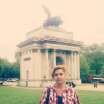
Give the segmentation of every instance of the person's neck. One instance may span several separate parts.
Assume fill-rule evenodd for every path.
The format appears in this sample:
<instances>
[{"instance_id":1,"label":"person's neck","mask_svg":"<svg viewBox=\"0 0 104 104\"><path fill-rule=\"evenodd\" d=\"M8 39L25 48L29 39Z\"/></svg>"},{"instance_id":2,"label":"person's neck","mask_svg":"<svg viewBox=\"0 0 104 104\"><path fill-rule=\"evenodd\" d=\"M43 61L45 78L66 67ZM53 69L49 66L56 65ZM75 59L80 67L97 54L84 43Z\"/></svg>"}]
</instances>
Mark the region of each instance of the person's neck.
<instances>
[{"instance_id":1,"label":"person's neck","mask_svg":"<svg viewBox=\"0 0 104 104\"><path fill-rule=\"evenodd\" d=\"M55 86L56 88L61 89L65 89L65 83L61 84L57 84L56 82Z\"/></svg>"}]
</instances>

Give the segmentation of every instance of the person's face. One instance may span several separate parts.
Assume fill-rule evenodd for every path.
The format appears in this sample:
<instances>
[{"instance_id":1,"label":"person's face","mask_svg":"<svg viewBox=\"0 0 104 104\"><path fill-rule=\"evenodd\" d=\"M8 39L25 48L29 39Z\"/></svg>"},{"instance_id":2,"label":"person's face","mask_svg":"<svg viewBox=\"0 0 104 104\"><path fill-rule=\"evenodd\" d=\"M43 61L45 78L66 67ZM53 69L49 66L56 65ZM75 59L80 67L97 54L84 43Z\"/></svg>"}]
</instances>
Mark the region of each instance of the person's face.
<instances>
[{"instance_id":1,"label":"person's face","mask_svg":"<svg viewBox=\"0 0 104 104\"><path fill-rule=\"evenodd\" d=\"M66 75L63 70L64 69L59 69L57 70L56 70L54 75L54 79L57 84L61 84L65 82L66 76Z\"/></svg>"}]
</instances>

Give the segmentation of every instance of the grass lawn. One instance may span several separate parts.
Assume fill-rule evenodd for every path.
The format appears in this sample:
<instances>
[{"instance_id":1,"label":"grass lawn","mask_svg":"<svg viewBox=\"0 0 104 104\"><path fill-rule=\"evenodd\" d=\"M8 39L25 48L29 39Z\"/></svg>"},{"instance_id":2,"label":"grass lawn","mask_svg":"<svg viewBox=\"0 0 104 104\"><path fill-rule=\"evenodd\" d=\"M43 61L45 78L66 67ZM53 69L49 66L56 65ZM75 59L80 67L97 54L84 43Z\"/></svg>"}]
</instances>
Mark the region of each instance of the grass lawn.
<instances>
[{"instance_id":1,"label":"grass lawn","mask_svg":"<svg viewBox=\"0 0 104 104\"><path fill-rule=\"evenodd\" d=\"M82 85L85 84L94 84L94 82L90 83L81 83ZM104 85L104 83L96 83L99 85Z\"/></svg>"},{"instance_id":2,"label":"grass lawn","mask_svg":"<svg viewBox=\"0 0 104 104\"><path fill-rule=\"evenodd\" d=\"M0 86L11 86L9 85L8 85L0 84Z\"/></svg>"},{"instance_id":3,"label":"grass lawn","mask_svg":"<svg viewBox=\"0 0 104 104\"><path fill-rule=\"evenodd\" d=\"M42 92L42 90L38 90L24 89L15 88L3 87L0 86L0 104L39 104L40 99L42 95L43 90ZM81 104L104 104L104 92L95 91L91 91L77 90L77 94L78 93Z\"/></svg>"}]
</instances>

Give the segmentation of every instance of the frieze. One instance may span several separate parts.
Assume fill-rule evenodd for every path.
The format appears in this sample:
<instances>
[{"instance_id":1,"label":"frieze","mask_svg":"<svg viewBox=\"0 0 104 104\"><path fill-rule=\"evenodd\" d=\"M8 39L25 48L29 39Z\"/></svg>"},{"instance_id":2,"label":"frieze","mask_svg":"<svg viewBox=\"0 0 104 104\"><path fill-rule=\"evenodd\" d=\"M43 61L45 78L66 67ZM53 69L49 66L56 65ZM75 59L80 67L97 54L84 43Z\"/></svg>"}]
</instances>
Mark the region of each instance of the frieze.
<instances>
[{"instance_id":1,"label":"frieze","mask_svg":"<svg viewBox=\"0 0 104 104\"><path fill-rule=\"evenodd\" d=\"M59 38L57 38L49 36L44 36L46 37L34 37L31 39L25 40L27 41L22 42L18 45L17 46L19 47L25 44L27 44L31 42L44 43L47 41L48 42L59 44L70 45L82 46L82 44L78 41L71 40Z\"/></svg>"},{"instance_id":2,"label":"frieze","mask_svg":"<svg viewBox=\"0 0 104 104\"><path fill-rule=\"evenodd\" d=\"M31 60L31 57L27 57L29 58L24 58L24 61L28 61Z\"/></svg>"},{"instance_id":3,"label":"frieze","mask_svg":"<svg viewBox=\"0 0 104 104\"><path fill-rule=\"evenodd\" d=\"M37 52L39 50L37 49L32 49L33 52Z\"/></svg>"}]
</instances>

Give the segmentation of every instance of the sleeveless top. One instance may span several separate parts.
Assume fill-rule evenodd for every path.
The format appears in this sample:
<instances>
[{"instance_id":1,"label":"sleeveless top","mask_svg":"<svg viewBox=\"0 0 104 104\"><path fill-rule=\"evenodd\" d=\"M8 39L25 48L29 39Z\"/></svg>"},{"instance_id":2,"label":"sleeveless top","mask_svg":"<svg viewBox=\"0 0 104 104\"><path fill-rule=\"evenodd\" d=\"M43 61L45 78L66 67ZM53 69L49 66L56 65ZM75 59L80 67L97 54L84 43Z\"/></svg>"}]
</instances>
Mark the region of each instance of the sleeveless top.
<instances>
[{"instance_id":1,"label":"sleeveless top","mask_svg":"<svg viewBox=\"0 0 104 104\"><path fill-rule=\"evenodd\" d=\"M60 96L58 96L58 104L62 104L62 97Z\"/></svg>"}]
</instances>

